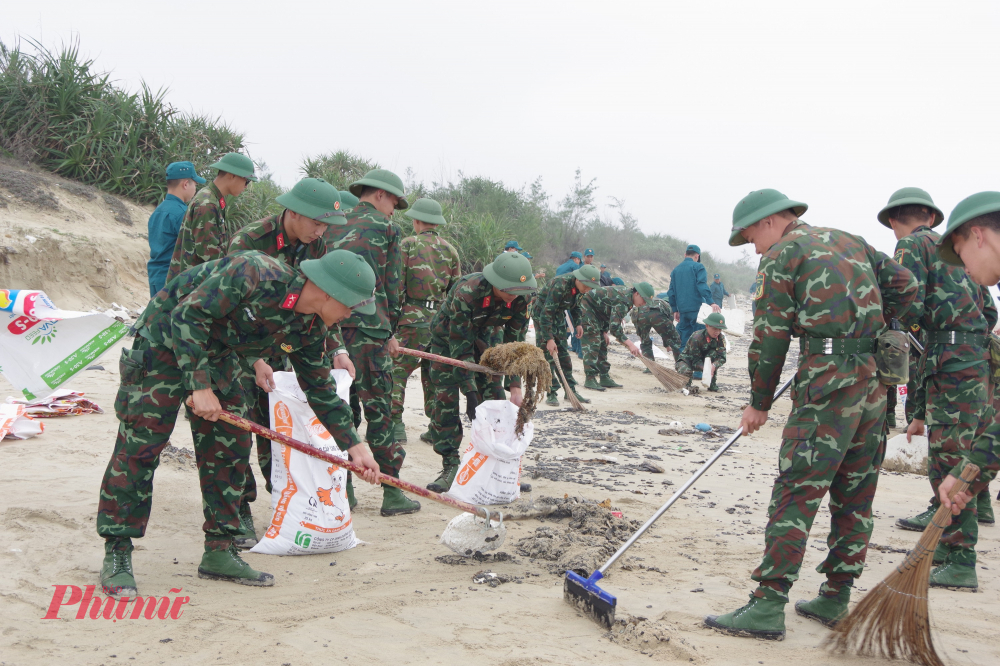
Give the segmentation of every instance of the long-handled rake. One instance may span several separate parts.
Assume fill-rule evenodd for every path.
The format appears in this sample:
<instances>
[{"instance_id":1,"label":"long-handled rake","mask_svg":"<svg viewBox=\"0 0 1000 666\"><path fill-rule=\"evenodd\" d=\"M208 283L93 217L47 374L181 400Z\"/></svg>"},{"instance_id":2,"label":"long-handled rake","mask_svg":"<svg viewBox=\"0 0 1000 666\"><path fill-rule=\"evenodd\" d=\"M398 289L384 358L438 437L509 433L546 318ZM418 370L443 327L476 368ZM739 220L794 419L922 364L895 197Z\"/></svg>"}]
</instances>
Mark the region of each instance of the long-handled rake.
<instances>
[{"instance_id":1,"label":"long-handled rake","mask_svg":"<svg viewBox=\"0 0 1000 666\"><path fill-rule=\"evenodd\" d=\"M942 504L938 509L915 546L893 572L870 591L844 620L840 621L826 640L827 647L836 652L905 660L924 666L944 666L933 645L928 610L929 577L935 549L944 529L951 523L952 517L950 510ZM966 490L979 474L979 468L969 463L961 474L961 481L950 493L951 497Z\"/></svg>"},{"instance_id":2,"label":"long-handled rake","mask_svg":"<svg viewBox=\"0 0 1000 666\"><path fill-rule=\"evenodd\" d=\"M637 530L635 534L615 552L607 562L586 578L572 571L567 571L564 583L564 599L606 629L610 629L614 621L617 600L615 596L601 589L597 583L603 578L606 571L673 505L741 436L743 431L742 426L702 465L687 482ZM775 400L785 392L792 382L793 378L789 378L774 394Z\"/></svg>"}]
</instances>

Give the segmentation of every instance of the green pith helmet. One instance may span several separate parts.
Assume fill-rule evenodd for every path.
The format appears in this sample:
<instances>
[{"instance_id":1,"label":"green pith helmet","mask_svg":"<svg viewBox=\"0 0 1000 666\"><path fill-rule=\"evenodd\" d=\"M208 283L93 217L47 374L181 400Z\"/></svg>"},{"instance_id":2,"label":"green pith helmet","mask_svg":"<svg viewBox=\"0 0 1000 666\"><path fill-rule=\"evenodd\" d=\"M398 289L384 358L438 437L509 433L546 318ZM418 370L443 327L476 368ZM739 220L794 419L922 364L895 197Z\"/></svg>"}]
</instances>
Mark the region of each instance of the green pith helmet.
<instances>
[{"instance_id":1,"label":"green pith helmet","mask_svg":"<svg viewBox=\"0 0 1000 666\"><path fill-rule=\"evenodd\" d=\"M332 298L362 314L370 315L375 313L374 295L376 286L376 278L373 270L361 256L347 250L338 249L330 252L319 259L305 260L300 263L300 267L305 276Z\"/></svg>"},{"instance_id":2,"label":"green pith helmet","mask_svg":"<svg viewBox=\"0 0 1000 666\"><path fill-rule=\"evenodd\" d=\"M258 179L254 174L254 166L252 160L248 157L239 153L231 152L226 154L214 164L209 165L209 168L214 168L220 171L230 173L240 177L247 178L257 183Z\"/></svg>"},{"instance_id":3,"label":"green pith helmet","mask_svg":"<svg viewBox=\"0 0 1000 666\"><path fill-rule=\"evenodd\" d=\"M413 206L405 213L405 216L427 223L435 225L442 225L447 223L442 214L442 206L436 201L429 198L420 198L414 202Z\"/></svg>"},{"instance_id":4,"label":"green pith helmet","mask_svg":"<svg viewBox=\"0 0 1000 666\"><path fill-rule=\"evenodd\" d=\"M340 198L343 210L350 210L357 206L359 199L350 192L345 190L346 191L339 191Z\"/></svg>"},{"instance_id":5,"label":"green pith helmet","mask_svg":"<svg viewBox=\"0 0 1000 666\"><path fill-rule=\"evenodd\" d=\"M584 264L572 272L573 276L586 286L593 287L600 287L600 270L591 264Z\"/></svg>"},{"instance_id":6,"label":"green pith helmet","mask_svg":"<svg viewBox=\"0 0 1000 666\"><path fill-rule=\"evenodd\" d=\"M797 216L801 216L808 208L807 204L790 200L783 194L773 189L762 189L750 193L737 204L733 212L733 225L729 242L730 246L739 246L748 242L742 235L743 230L770 215L789 209L793 210Z\"/></svg>"},{"instance_id":7,"label":"green pith helmet","mask_svg":"<svg viewBox=\"0 0 1000 666\"><path fill-rule=\"evenodd\" d=\"M537 291L537 282L533 275L529 260L516 252L503 252L490 264L483 268L483 274L491 285L504 292L516 294L529 294Z\"/></svg>"},{"instance_id":8,"label":"green pith helmet","mask_svg":"<svg viewBox=\"0 0 1000 666\"><path fill-rule=\"evenodd\" d=\"M720 329L726 329L726 324L725 319L721 313L711 313L703 321L704 325Z\"/></svg>"},{"instance_id":9,"label":"green pith helmet","mask_svg":"<svg viewBox=\"0 0 1000 666\"><path fill-rule=\"evenodd\" d=\"M402 181L397 175L390 171L385 169L374 169L366 173L364 177L350 184L348 189L354 195L360 198L363 186L368 186L384 190L398 197L399 200L395 208L402 211L410 206L404 198L404 186Z\"/></svg>"},{"instance_id":10,"label":"green pith helmet","mask_svg":"<svg viewBox=\"0 0 1000 666\"><path fill-rule=\"evenodd\" d=\"M1000 192L992 191L987 191L972 195L958 203L949 216L946 229L938 242L938 254L946 262L953 265L964 266L963 260L954 252L952 233L964 224L982 215L1000 211Z\"/></svg>"},{"instance_id":11,"label":"green pith helmet","mask_svg":"<svg viewBox=\"0 0 1000 666\"><path fill-rule=\"evenodd\" d=\"M311 219L328 224L342 225L347 223L338 190L323 179L313 178L303 178L292 189L276 198L277 203L287 209Z\"/></svg>"},{"instance_id":12,"label":"green pith helmet","mask_svg":"<svg viewBox=\"0 0 1000 666\"><path fill-rule=\"evenodd\" d=\"M637 291L642 298L648 302L652 300L654 296L654 290L650 284L646 282L633 283L633 288Z\"/></svg>"},{"instance_id":13,"label":"green pith helmet","mask_svg":"<svg viewBox=\"0 0 1000 666\"><path fill-rule=\"evenodd\" d=\"M898 190L892 194L886 206L878 213L877 218L884 226L891 228L889 224L890 212L896 207L912 204L926 206L934 212L934 222L929 226L934 227L944 221L944 214L934 203L929 193L922 189L914 187L907 187Z\"/></svg>"}]
</instances>

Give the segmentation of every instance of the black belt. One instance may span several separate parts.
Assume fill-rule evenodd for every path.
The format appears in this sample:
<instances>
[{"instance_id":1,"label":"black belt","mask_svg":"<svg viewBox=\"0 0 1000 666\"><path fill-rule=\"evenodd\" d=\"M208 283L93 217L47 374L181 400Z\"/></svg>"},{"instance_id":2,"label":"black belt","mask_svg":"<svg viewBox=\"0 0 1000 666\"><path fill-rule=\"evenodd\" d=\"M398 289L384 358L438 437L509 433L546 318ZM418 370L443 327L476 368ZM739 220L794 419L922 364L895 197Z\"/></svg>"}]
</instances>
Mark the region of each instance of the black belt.
<instances>
[{"instance_id":1,"label":"black belt","mask_svg":"<svg viewBox=\"0 0 1000 666\"><path fill-rule=\"evenodd\" d=\"M969 332L951 331L934 331L925 329L928 344L950 344L957 345L966 344L979 347L983 347L987 344L988 336L983 334L978 334Z\"/></svg>"},{"instance_id":2,"label":"black belt","mask_svg":"<svg viewBox=\"0 0 1000 666\"><path fill-rule=\"evenodd\" d=\"M427 300L419 300L407 297L407 304L420 306L430 310L436 309L441 301Z\"/></svg>"},{"instance_id":3,"label":"black belt","mask_svg":"<svg viewBox=\"0 0 1000 666\"><path fill-rule=\"evenodd\" d=\"M867 354L876 352L876 338L825 338L803 337L800 340L800 354L826 355Z\"/></svg>"}]
</instances>

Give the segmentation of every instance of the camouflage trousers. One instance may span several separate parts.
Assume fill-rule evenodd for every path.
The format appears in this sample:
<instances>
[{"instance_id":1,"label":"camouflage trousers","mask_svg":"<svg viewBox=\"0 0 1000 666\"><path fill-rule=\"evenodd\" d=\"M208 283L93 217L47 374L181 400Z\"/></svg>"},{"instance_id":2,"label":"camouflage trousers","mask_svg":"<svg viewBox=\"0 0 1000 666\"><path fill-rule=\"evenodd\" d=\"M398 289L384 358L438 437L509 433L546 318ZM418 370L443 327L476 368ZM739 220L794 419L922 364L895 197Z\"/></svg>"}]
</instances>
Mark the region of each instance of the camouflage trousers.
<instances>
[{"instance_id":1,"label":"camouflage trousers","mask_svg":"<svg viewBox=\"0 0 1000 666\"><path fill-rule=\"evenodd\" d=\"M925 422L928 434L928 475L933 492L932 505L938 506L938 487L951 470L972 448L976 440L983 437L994 416L992 404L992 385L988 380L988 365L984 362L975 366L954 372L938 372L926 377L925 384L927 405ZM953 516L951 523L944 531L941 540L949 549L948 561L964 565L976 565L975 546L978 540L978 525L977 504L974 500L957 516Z\"/></svg>"},{"instance_id":2,"label":"camouflage trousers","mask_svg":"<svg viewBox=\"0 0 1000 666\"><path fill-rule=\"evenodd\" d=\"M585 298L581 306L583 335L581 341L583 356L584 371L585 377L589 377L607 374L610 372L610 364L608 360L608 342L603 335L610 330L610 323L598 317L596 313L589 306L589 301Z\"/></svg>"},{"instance_id":3,"label":"camouflage trousers","mask_svg":"<svg viewBox=\"0 0 1000 666\"><path fill-rule=\"evenodd\" d=\"M360 422L360 409L363 409L367 424L365 438L382 473L398 477L405 455L405 450L393 437L391 421L391 409L393 358L388 354L387 347L388 340L372 337L356 327L342 327L344 342L356 371L356 377L351 387L352 406L355 410L355 423Z\"/></svg>"},{"instance_id":4,"label":"camouflage trousers","mask_svg":"<svg viewBox=\"0 0 1000 666\"><path fill-rule=\"evenodd\" d=\"M461 442L463 435L463 426L461 416L460 397L462 393L462 381L455 367L431 361L429 365L429 382L431 389L430 398L427 402L430 412L429 431L434 450L441 456L445 465L459 463ZM437 354L447 355L447 351L434 348L427 350Z\"/></svg>"},{"instance_id":5,"label":"camouflage trousers","mask_svg":"<svg viewBox=\"0 0 1000 666\"><path fill-rule=\"evenodd\" d=\"M810 530L824 496L830 492L831 529L827 542L829 549L826 559L816 570L827 575L827 590L834 594L845 584L850 585L862 572L872 528L872 505L884 450L882 434L885 414L885 388L874 377L815 397L808 395L811 387L802 383L796 386L792 411L783 432L779 456L779 474L774 483L768 510L769 519L765 534L765 552L761 563L751 576L759 585L754 596L787 603L791 586L798 577Z\"/></svg>"},{"instance_id":6,"label":"camouflage trousers","mask_svg":"<svg viewBox=\"0 0 1000 666\"><path fill-rule=\"evenodd\" d=\"M676 361L678 359L682 349L680 336L677 331L672 322L664 315L651 329L661 336L662 345L673 352ZM645 338L640 341L640 348L643 356L652 359L654 358L653 349L653 341L648 334ZM639 338L643 338L641 334Z\"/></svg>"},{"instance_id":7,"label":"camouflage trousers","mask_svg":"<svg viewBox=\"0 0 1000 666\"><path fill-rule=\"evenodd\" d=\"M575 389L577 383L573 375L573 366L570 354L570 350L566 336L561 334L564 329L560 328L556 333L554 339L557 348L556 355L569 387L561 387L567 392ZM545 357L549 363L552 380L551 393L555 394L561 385L561 380L555 362L551 354L546 348L547 340L542 340L538 334L536 325L535 345L542 350ZM537 325L541 313L532 312L532 316ZM574 334L573 339L576 339Z\"/></svg>"},{"instance_id":8,"label":"camouflage trousers","mask_svg":"<svg viewBox=\"0 0 1000 666\"><path fill-rule=\"evenodd\" d=\"M115 402L115 412L120 422L114 451L102 480L96 524L98 534L104 537L143 537L147 526L151 508L154 474L159 462L159 455L168 442L187 392L183 387L182 375L172 351L137 336L130 351L124 351L120 362L121 383ZM239 505L248 471L251 439L247 432L221 421L213 423L189 413L203 502L205 542L209 549L221 550L227 548L234 537L240 534ZM229 394L215 393L224 409L240 415L245 415L244 397L239 382L235 382Z\"/></svg>"},{"instance_id":9,"label":"camouflage trousers","mask_svg":"<svg viewBox=\"0 0 1000 666\"><path fill-rule=\"evenodd\" d=\"M406 384L411 374L419 367L421 368L421 382L423 390L425 406L425 415L429 415L429 409L427 405L427 399L430 394L429 379L429 373L421 359L411 356L401 354L394 359L393 374L393 388L391 406L391 420L395 422L401 420L404 406ZM396 336L400 346L413 349L423 350L430 340L430 328L421 328L409 326L398 328Z\"/></svg>"},{"instance_id":10,"label":"camouflage trousers","mask_svg":"<svg viewBox=\"0 0 1000 666\"><path fill-rule=\"evenodd\" d=\"M270 427L270 409L268 393L256 384L254 370L250 367L247 375L243 381L243 392L246 397L246 418L265 427ZM271 480L271 440L259 435L254 435L258 461L264 481L266 491L269 495L272 491ZM257 495L257 482L251 465L247 472L247 480L242 499L243 503L255 502ZM276 372L281 370L272 366Z\"/></svg>"}]
</instances>

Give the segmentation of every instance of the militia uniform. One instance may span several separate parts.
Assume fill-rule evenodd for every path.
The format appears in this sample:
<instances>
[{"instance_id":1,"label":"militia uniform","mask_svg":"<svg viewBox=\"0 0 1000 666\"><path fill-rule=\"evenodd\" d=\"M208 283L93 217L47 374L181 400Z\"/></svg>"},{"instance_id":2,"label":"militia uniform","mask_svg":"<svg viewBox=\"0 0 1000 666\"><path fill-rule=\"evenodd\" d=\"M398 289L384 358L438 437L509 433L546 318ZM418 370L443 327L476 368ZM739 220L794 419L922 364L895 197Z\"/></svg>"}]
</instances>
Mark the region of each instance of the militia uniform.
<instances>
[{"instance_id":1,"label":"militia uniform","mask_svg":"<svg viewBox=\"0 0 1000 666\"><path fill-rule=\"evenodd\" d=\"M549 362L553 381L548 397L548 404L555 406L559 405L557 394L560 376L547 346L549 339L554 341L557 349L556 356L568 384L562 388L568 394L571 390L581 402L590 402L577 393L575 380L573 376L573 366L564 332L566 327L566 313L569 312L572 321L581 322L580 303L585 294L577 286L577 281L589 290L599 286L600 282L600 271L591 265L584 265L569 273L557 276L539 290L531 306L531 316L535 324L535 345L541 349Z\"/></svg>"},{"instance_id":2,"label":"militia uniform","mask_svg":"<svg viewBox=\"0 0 1000 666\"><path fill-rule=\"evenodd\" d=\"M607 388L622 388L609 376L610 364L607 359L608 351L608 342L605 337L605 333L609 333L622 343L627 339L622 326L622 321L634 305L633 294L637 293L646 300L651 300L653 296L653 288L644 281L632 287L622 286L602 287L594 289L582 298L581 311L583 334L582 341L584 369L586 379L584 387L593 390L603 391Z\"/></svg>"},{"instance_id":3,"label":"militia uniform","mask_svg":"<svg viewBox=\"0 0 1000 666\"><path fill-rule=\"evenodd\" d=\"M280 260L295 269L302 260L318 259L327 253L323 238L307 243L291 239L284 221L289 210L326 224L345 225L345 216L341 209L339 194L333 186L321 179L306 178L301 180L289 191L277 197L277 203L287 208L282 213L251 223L236 233L229 246L229 255L246 251L257 251ZM269 423L269 400L267 392L256 384L253 364L257 358L244 359L245 374L243 384L247 399L248 417L255 422L265 424ZM257 497L257 485L252 468L248 468L247 481L240 509L241 519L245 527L245 538L236 540L239 547L253 547L255 538L249 505ZM257 434L256 439L258 459L267 492L271 493L271 440ZM339 325L330 328L331 340L326 352L331 356L346 350L340 338ZM277 359L262 358L273 367Z\"/></svg>"},{"instance_id":4,"label":"militia uniform","mask_svg":"<svg viewBox=\"0 0 1000 666\"><path fill-rule=\"evenodd\" d=\"M697 378L701 379L705 358L711 359L713 367L713 373L708 391L718 392L717 377L718 371L726 361L726 341L724 336L721 332L713 339L705 328L694 332L689 338L685 348L676 362L676 371L689 377L688 387L691 383L691 378L696 374ZM705 325L721 329L725 329L725 321L721 314L713 313L705 319Z\"/></svg>"},{"instance_id":5,"label":"militia uniform","mask_svg":"<svg viewBox=\"0 0 1000 666\"><path fill-rule=\"evenodd\" d=\"M136 337L131 350L121 350L121 383L114 406L120 424L114 450L101 485L96 526L98 534L106 540L101 582L107 594L135 597L136 587L131 565L132 539L144 536L150 513L154 476L161 452L168 442L183 401L192 390L212 389L223 408L243 416L245 403L239 380L242 373L239 358L288 358L313 411L344 451L360 443L347 405L337 397L324 348L328 330L319 316L298 314L293 310L307 279L348 307L361 306L374 287L374 277L361 260L346 252L302 263L298 269L260 253L249 252L200 264L167 283L135 324ZM203 500L205 551L198 576L253 585L273 585L273 576L255 571L239 558L233 542L242 532L238 510L249 464L250 439L239 437L240 429L223 421L211 422L191 413L191 426Z\"/></svg>"},{"instance_id":6,"label":"militia uniform","mask_svg":"<svg viewBox=\"0 0 1000 666\"><path fill-rule=\"evenodd\" d=\"M654 359L653 346L650 330L654 330L661 336L662 344L672 351L675 361L681 357L681 339L673 323L673 313L667 301L655 298L645 305L637 308L631 316L640 340L640 346L643 356Z\"/></svg>"},{"instance_id":7,"label":"militia uniform","mask_svg":"<svg viewBox=\"0 0 1000 666\"><path fill-rule=\"evenodd\" d=\"M407 348L423 350L430 339L430 322L450 290L461 277L461 266L458 251L434 229L427 229L422 232L406 238L401 242L402 270L402 288L405 294L396 334L400 345ZM407 440L402 419L406 386L409 377L422 362L415 357L401 354L394 361L391 413L394 439L403 442ZM446 223L440 204L432 199L421 198L404 215L429 224L442 225ZM428 399L431 393L428 368L420 370L426 412L429 416Z\"/></svg>"},{"instance_id":8,"label":"militia uniform","mask_svg":"<svg viewBox=\"0 0 1000 666\"><path fill-rule=\"evenodd\" d=\"M329 249L346 249L363 257L376 274L375 313L370 315L354 314L340 323L344 342L356 369L356 377L352 387L352 408L357 400L354 417L356 425L360 424L362 407L367 425L365 436L382 473L399 478L406 451L393 437L391 407L394 363L387 346L395 333L402 306L401 295L402 258L400 247L402 233L398 225L367 201L360 201L347 215L347 225L329 229L325 237ZM348 187L359 198L365 186L381 189L398 197L397 209L407 209L402 180L390 171L376 168ZM406 498L397 488L383 484L383 504L381 510L383 516L406 514L419 510L419 502Z\"/></svg>"},{"instance_id":9,"label":"militia uniform","mask_svg":"<svg viewBox=\"0 0 1000 666\"><path fill-rule=\"evenodd\" d=\"M885 391L876 374L876 338L887 329L882 311L897 318L905 317L916 301L917 285L912 273L856 236L832 228L814 228L798 220L789 223L780 239L761 258L754 294L754 329L748 357L751 382L751 408L769 411L792 336L800 338L800 359L792 389L792 411L783 430L778 472L768 509L764 559L751 576L759 584L746 606L726 615L706 617L706 625L736 635L781 640L784 636L784 605L801 566L809 531L825 494L830 493L831 526L827 556L817 570L828 577L815 600L795 604L799 614L833 623L845 612L853 580L861 574L872 527L872 504L882 455ZM734 210L730 246L746 244L742 231L765 218L791 209L797 218L808 206L788 199L774 189L751 192Z\"/></svg>"},{"instance_id":10,"label":"militia uniform","mask_svg":"<svg viewBox=\"0 0 1000 666\"><path fill-rule=\"evenodd\" d=\"M893 194L888 204L879 214L879 219L885 226L897 207L904 205L921 205L931 211L933 221L930 226L922 225L897 242L894 259L912 272L918 281L918 304L904 323L918 323L924 333L925 351L918 368L915 393L909 397L915 420L926 421L929 445L928 474L933 493L930 508L913 518L898 519L897 525L905 529L923 531L938 507L937 490L946 475L962 461L993 420L992 389L989 374L988 334L997 320L997 311L987 288L974 285L963 268L948 264L937 255L938 236L931 228L943 222L944 216L924 190L905 188ZM978 539L977 504L973 502L945 528L934 560L944 565L931 573L930 585L943 587L977 587L975 570L976 556L974 548Z\"/></svg>"},{"instance_id":11,"label":"militia uniform","mask_svg":"<svg viewBox=\"0 0 1000 666\"><path fill-rule=\"evenodd\" d=\"M478 358L476 341L492 339L496 327L502 329L502 343L515 342L528 323L527 300L537 287L529 261L519 254L504 252L481 272L465 275L449 293L431 323L427 352L465 361L474 361ZM474 418L475 408L482 398L476 375L481 374L489 379L490 394L504 396L498 377L432 361L429 366L429 381L431 389L429 439L442 459L443 468L437 479L427 486L431 491L444 492L450 488L458 468L463 430L459 406L460 394L466 394L469 418ZM517 295L508 303L494 293L494 289ZM520 378L511 377L511 388L520 388Z\"/></svg>"},{"instance_id":12,"label":"militia uniform","mask_svg":"<svg viewBox=\"0 0 1000 666\"><path fill-rule=\"evenodd\" d=\"M175 244L166 278L167 283L188 268L226 256L233 233L227 222L227 201L214 182L198 192L189 204ZM229 153L210 167L253 181L259 180L254 176L253 163L249 158L237 153Z\"/></svg>"}]
</instances>

